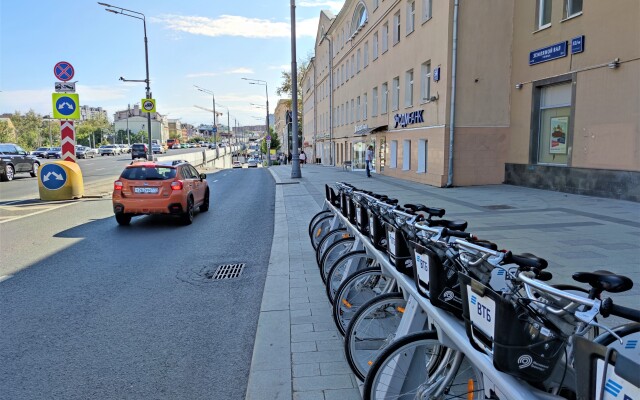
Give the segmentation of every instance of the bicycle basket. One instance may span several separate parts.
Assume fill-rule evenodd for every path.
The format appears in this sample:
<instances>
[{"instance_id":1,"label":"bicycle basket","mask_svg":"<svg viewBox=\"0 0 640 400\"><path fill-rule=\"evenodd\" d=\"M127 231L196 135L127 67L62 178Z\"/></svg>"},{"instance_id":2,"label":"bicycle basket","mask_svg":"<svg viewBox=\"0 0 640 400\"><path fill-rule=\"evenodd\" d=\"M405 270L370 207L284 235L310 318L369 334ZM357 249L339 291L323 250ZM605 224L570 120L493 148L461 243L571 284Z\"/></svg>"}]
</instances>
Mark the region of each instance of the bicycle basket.
<instances>
[{"instance_id":1,"label":"bicycle basket","mask_svg":"<svg viewBox=\"0 0 640 400\"><path fill-rule=\"evenodd\" d=\"M373 245L379 250L384 251L387 246L387 240L385 234L385 230L382 222L379 216L371 209L367 209L368 225L369 226L368 231L369 237Z\"/></svg>"},{"instance_id":2,"label":"bicycle basket","mask_svg":"<svg viewBox=\"0 0 640 400\"><path fill-rule=\"evenodd\" d=\"M444 310L451 312L459 317L462 316L462 303L460 291L460 286L455 266L451 260L446 257L446 249L442 248L436 244L423 245L414 241L409 241L409 248L412 253L414 278L417 291L423 296L429 298L433 305Z\"/></svg>"},{"instance_id":3,"label":"bicycle basket","mask_svg":"<svg viewBox=\"0 0 640 400\"><path fill-rule=\"evenodd\" d=\"M388 253L390 263L395 266L396 270L402 273L413 277L413 261L410 253L408 244L405 236L401 229L397 229L394 225L385 222L385 226L387 241L387 255Z\"/></svg>"},{"instance_id":4,"label":"bicycle basket","mask_svg":"<svg viewBox=\"0 0 640 400\"><path fill-rule=\"evenodd\" d=\"M347 196L345 192L343 191L341 192L340 193L340 209L343 216L347 217Z\"/></svg>"},{"instance_id":5,"label":"bicycle basket","mask_svg":"<svg viewBox=\"0 0 640 400\"><path fill-rule=\"evenodd\" d=\"M464 321L467 335L473 347L488 354L492 355L494 367L498 370L530 382L541 382L548 378L563 352L566 341L558 332L547 327L532 311L500 294L478 281L463 273L459 273Z\"/></svg>"},{"instance_id":6,"label":"bicycle basket","mask_svg":"<svg viewBox=\"0 0 640 400\"><path fill-rule=\"evenodd\" d=\"M354 201L356 220L356 225L359 231L363 234L368 234L368 214L367 209L361 203L356 201L355 203Z\"/></svg>"},{"instance_id":7,"label":"bicycle basket","mask_svg":"<svg viewBox=\"0 0 640 400\"><path fill-rule=\"evenodd\" d=\"M355 208L354 201L352 197L352 194L345 194L346 208L346 215L345 215L348 219L350 223L355 225L356 221Z\"/></svg>"}]
</instances>

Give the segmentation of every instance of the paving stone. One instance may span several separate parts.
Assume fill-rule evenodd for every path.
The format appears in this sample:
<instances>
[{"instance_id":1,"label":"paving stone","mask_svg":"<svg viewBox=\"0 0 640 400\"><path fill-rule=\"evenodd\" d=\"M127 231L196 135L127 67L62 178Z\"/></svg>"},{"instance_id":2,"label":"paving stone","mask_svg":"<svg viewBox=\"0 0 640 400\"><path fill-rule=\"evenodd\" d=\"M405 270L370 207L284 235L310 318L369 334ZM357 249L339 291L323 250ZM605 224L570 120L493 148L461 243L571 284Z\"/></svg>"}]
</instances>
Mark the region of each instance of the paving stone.
<instances>
[{"instance_id":1,"label":"paving stone","mask_svg":"<svg viewBox=\"0 0 640 400\"><path fill-rule=\"evenodd\" d=\"M322 375L331 375L348 374L352 373L351 369L345 360L340 362L320 362L320 370Z\"/></svg>"},{"instance_id":2,"label":"paving stone","mask_svg":"<svg viewBox=\"0 0 640 400\"><path fill-rule=\"evenodd\" d=\"M303 352L308 352L317 351L317 347L316 342L310 341L306 342L297 342L291 343L291 349L292 353Z\"/></svg>"},{"instance_id":3,"label":"paving stone","mask_svg":"<svg viewBox=\"0 0 640 400\"><path fill-rule=\"evenodd\" d=\"M325 331L323 332L316 332L296 333L292 333L291 338L292 342L313 341L334 339L341 337L338 333L334 331Z\"/></svg>"},{"instance_id":4,"label":"paving stone","mask_svg":"<svg viewBox=\"0 0 640 400\"><path fill-rule=\"evenodd\" d=\"M320 367L318 363L307 363L303 364L293 364L293 377L296 378L302 377L317 376L321 374Z\"/></svg>"},{"instance_id":5,"label":"paving stone","mask_svg":"<svg viewBox=\"0 0 640 400\"><path fill-rule=\"evenodd\" d=\"M342 389L353 388L353 383L350 377L345 375L332 375L328 376L317 376L311 377L293 378L293 389L295 392L302 391L321 390L328 389Z\"/></svg>"},{"instance_id":6,"label":"paving stone","mask_svg":"<svg viewBox=\"0 0 640 400\"><path fill-rule=\"evenodd\" d=\"M296 325L291 325L291 331L292 335L295 334L303 333L308 332L313 332L314 330L314 325L312 324L294 324Z\"/></svg>"},{"instance_id":7,"label":"paving stone","mask_svg":"<svg viewBox=\"0 0 640 400\"><path fill-rule=\"evenodd\" d=\"M323 391L303 391L301 392L294 392L293 395L293 400L324 400L324 395Z\"/></svg>"},{"instance_id":8,"label":"paving stone","mask_svg":"<svg viewBox=\"0 0 640 400\"><path fill-rule=\"evenodd\" d=\"M352 389L328 390L324 391L324 400L361 400L362 398L360 392L356 387Z\"/></svg>"},{"instance_id":9,"label":"paving stone","mask_svg":"<svg viewBox=\"0 0 640 400\"><path fill-rule=\"evenodd\" d=\"M304 317L311 317L311 310L307 309L304 309L300 310L291 310L290 313L291 318Z\"/></svg>"},{"instance_id":10,"label":"paving stone","mask_svg":"<svg viewBox=\"0 0 640 400\"><path fill-rule=\"evenodd\" d=\"M310 363L324 363L340 361L345 362L344 352L339 350L340 351L320 351L314 352L294 353L292 356L292 360L293 364Z\"/></svg>"},{"instance_id":11,"label":"paving stone","mask_svg":"<svg viewBox=\"0 0 640 400\"><path fill-rule=\"evenodd\" d=\"M341 337L342 336L338 336L337 339L331 340L322 340L316 341L316 345L318 349L318 351L336 350L343 349L344 347L344 342Z\"/></svg>"}]
</instances>

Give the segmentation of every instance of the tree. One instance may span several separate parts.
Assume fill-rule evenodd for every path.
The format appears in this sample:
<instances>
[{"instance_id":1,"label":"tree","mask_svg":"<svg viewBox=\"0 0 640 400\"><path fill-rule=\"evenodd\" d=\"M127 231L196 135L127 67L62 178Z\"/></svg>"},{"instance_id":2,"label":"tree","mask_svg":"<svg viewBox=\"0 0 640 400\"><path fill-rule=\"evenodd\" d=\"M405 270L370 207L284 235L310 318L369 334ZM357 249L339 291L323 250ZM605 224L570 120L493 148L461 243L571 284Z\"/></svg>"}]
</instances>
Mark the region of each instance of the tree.
<instances>
[{"instance_id":1,"label":"tree","mask_svg":"<svg viewBox=\"0 0 640 400\"><path fill-rule=\"evenodd\" d=\"M76 125L76 144L85 144L90 145L91 143L92 137L102 138L103 134L106 130L108 133L111 129L111 126L106 118L103 117L91 118L81 122Z\"/></svg>"},{"instance_id":2,"label":"tree","mask_svg":"<svg viewBox=\"0 0 640 400\"><path fill-rule=\"evenodd\" d=\"M305 60L303 60L298 63L297 88L297 107L298 133L300 138L302 135L302 115L303 109L302 96L303 92L301 83L301 79L308 70L311 58L311 54L308 54ZM292 83L290 71L282 71L281 75L283 80L281 85L277 88L276 93L280 96L291 96L288 100L287 108L292 109L291 102L292 102ZM299 143L301 148L303 143Z\"/></svg>"},{"instance_id":3,"label":"tree","mask_svg":"<svg viewBox=\"0 0 640 400\"><path fill-rule=\"evenodd\" d=\"M7 121L0 121L0 143L9 142L13 142L16 140L15 129L11 127Z\"/></svg>"},{"instance_id":4,"label":"tree","mask_svg":"<svg viewBox=\"0 0 640 400\"><path fill-rule=\"evenodd\" d=\"M271 141L270 149L275 149L276 151L280 149L281 145L281 144L278 137L276 133L272 127L270 127L270 131ZM260 149L263 154L267 154L266 142L266 138L261 141Z\"/></svg>"},{"instance_id":5,"label":"tree","mask_svg":"<svg viewBox=\"0 0 640 400\"><path fill-rule=\"evenodd\" d=\"M17 144L24 148L27 150L31 150L39 146L42 141L41 133L42 121L42 116L35 113L32 109L22 116L19 112L15 112L10 118L15 128Z\"/></svg>"}]
</instances>

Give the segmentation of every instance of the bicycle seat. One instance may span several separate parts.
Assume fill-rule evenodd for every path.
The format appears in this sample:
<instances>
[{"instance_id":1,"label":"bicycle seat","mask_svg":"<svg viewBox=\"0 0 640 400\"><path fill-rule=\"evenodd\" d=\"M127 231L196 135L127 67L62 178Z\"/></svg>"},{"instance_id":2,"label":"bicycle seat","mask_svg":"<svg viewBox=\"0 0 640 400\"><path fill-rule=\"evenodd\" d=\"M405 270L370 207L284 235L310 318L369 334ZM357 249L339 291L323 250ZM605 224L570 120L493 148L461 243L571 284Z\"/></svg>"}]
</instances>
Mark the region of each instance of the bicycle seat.
<instances>
[{"instance_id":1,"label":"bicycle seat","mask_svg":"<svg viewBox=\"0 0 640 400\"><path fill-rule=\"evenodd\" d=\"M530 253L523 253L518 255L514 254L510 254L510 257L506 257L508 262L512 262L516 264L521 267L528 267L533 269L540 270L544 269L548 266L548 262L544 259L536 256Z\"/></svg>"},{"instance_id":2,"label":"bicycle seat","mask_svg":"<svg viewBox=\"0 0 640 400\"><path fill-rule=\"evenodd\" d=\"M602 270L591 272L580 272L574 273L572 277L576 281L583 283L588 283L593 288L600 291L606 291L612 293L618 293L626 291L633 287L633 281L629 278L625 276L615 274L609 271Z\"/></svg>"},{"instance_id":3,"label":"bicycle seat","mask_svg":"<svg viewBox=\"0 0 640 400\"><path fill-rule=\"evenodd\" d=\"M456 231L465 231L468 225L467 221L459 220L451 220L441 219L439 220L431 220L431 226L438 226L447 228Z\"/></svg>"},{"instance_id":4,"label":"bicycle seat","mask_svg":"<svg viewBox=\"0 0 640 400\"><path fill-rule=\"evenodd\" d=\"M398 204L398 199L390 198L388 198L384 201L389 204L394 205Z\"/></svg>"}]
</instances>

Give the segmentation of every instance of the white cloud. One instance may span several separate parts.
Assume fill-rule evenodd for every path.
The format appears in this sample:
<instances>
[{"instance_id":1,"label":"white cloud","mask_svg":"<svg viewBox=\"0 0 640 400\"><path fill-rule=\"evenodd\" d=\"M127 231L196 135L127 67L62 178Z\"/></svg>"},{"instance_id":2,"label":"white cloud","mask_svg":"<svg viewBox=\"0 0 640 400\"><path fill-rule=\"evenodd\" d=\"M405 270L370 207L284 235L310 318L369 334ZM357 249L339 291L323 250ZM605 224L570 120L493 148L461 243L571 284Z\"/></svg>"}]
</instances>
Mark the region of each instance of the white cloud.
<instances>
[{"instance_id":1,"label":"white cloud","mask_svg":"<svg viewBox=\"0 0 640 400\"><path fill-rule=\"evenodd\" d=\"M290 24L287 22L276 22L265 19L249 18L241 16L223 15L215 19L197 16L164 15L160 17L153 17L152 21L163 25L170 30L185 32L193 34L213 37L228 36L251 38L279 38L290 37ZM317 29L318 17L309 19L299 20L296 26L297 30L296 33L298 37L303 36L315 37ZM313 25L313 30L308 28Z\"/></svg>"},{"instance_id":2,"label":"white cloud","mask_svg":"<svg viewBox=\"0 0 640 400\"><path fill-rule=\"evenodd\" d=\"M244 67L240 67L232 69L218 72L211 72L191 73L186 75L185 77L188 78L211 77L229 74L254 74L253 69Z\"/></svg>"},{"instance_id":3,"label":"white cloud","mask_svg":"<svg viewBox=\"0 0 640 400\"><path fill-rule=\"evenodd\" d=\"M283 64L281 65L273 65L268 67L269 70L275 70L284 71L282 70L290 71L291 67L291 65L289 64Z\"/></svg>"},{"instance_id":4,"label":"white cloud","mask_svg":"<svg viewBox=\"0 0 640 400\"><path fill-rule=\"evenodd\" d=\"M320 0L304 0L297 3L298 6L303 7L317 7L325 9L326 8L330 9L336 15L341 9L344 4L344 1Z\"/></svg>"}]
</instances>

